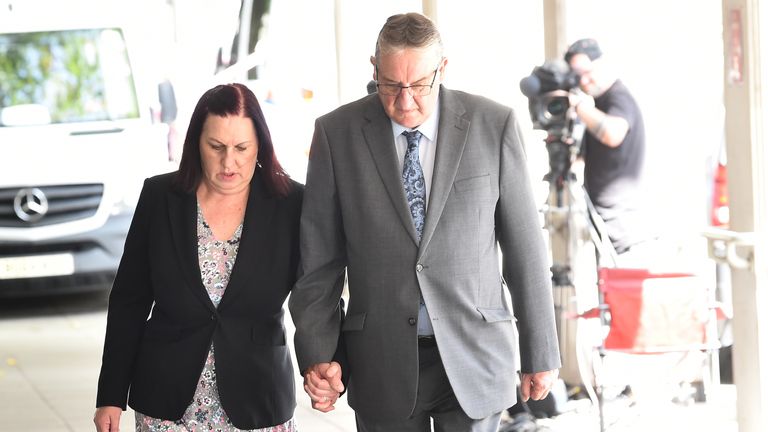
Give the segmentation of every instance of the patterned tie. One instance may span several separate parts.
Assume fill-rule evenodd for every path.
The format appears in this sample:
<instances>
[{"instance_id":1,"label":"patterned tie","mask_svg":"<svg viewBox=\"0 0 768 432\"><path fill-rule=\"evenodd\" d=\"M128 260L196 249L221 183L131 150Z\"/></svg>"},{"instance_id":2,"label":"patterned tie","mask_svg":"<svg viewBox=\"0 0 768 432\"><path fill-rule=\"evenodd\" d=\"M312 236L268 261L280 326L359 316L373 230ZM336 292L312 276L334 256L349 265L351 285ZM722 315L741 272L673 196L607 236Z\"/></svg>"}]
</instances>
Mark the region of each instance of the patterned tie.
<instances>
[{"instance_id":1,"label":"patterned tie","mask_svg":"<svg viewBox=\"0 0 768 432\"><path fill-rule=\"evenodd\" d=\"M404 131L403 134L406 138L408 143L404 161L402 177L407 200L416 231L418 240L421 240L425 218L426 208L425 204L426 200L426 191L424 178L421 165L419 159L419 153L418 148L420 139L422 135L420 131Z\"/></svg>"},{"instance_id":2,"label":"patterned tie","mask_svg":"<svg viewBox=\"0 0 768 432\"><path fill-rule=\"evenodd\" d=\"M406 196L416 231L419 243L421 239L425 220L426 206L426 191L424 178L422 168L419 159L419 142L422 135L420 131L404 131L403 134L406 138L408 144L404 160L403 171L402 175ZM418 323L417 331L419 335L433 335L434 331L430 321L426 306L420 292L420 299Z\"/></svg>"}]
</instances>

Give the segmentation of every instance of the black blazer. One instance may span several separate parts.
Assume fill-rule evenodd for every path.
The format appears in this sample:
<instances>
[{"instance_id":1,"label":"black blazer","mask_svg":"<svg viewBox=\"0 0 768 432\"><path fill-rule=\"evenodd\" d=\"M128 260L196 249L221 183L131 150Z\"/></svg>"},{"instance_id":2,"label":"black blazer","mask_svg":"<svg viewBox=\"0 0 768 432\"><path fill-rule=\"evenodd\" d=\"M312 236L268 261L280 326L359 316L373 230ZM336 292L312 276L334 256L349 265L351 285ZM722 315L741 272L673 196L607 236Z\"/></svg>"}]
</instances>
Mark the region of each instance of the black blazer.
<instances>
[{"instance_id":1,"label":"black blazer","mask_svg":"<svg viewBox=\"0 0 768 432\"><path fill-rule=\"evenodd\" d=\"M257 171L251 184L239 249L228 286L218 308L214 307L202 283L197 254L197 218L195 193L182 193L171 187L175 172L146 179L130 228L119 269L110 294L106 335L96 405L126 407L126 399L133 409L156 418L179 420L191 402L211 343L215 350L218 388L222 405L234 425L241 429L261 428L283 423L292 417L296 404L292 365L283 323L283 304L295 281L299 262L299 223L303 186L294 182L287 198L268 197Z\"/></svg>"}]
</instances>

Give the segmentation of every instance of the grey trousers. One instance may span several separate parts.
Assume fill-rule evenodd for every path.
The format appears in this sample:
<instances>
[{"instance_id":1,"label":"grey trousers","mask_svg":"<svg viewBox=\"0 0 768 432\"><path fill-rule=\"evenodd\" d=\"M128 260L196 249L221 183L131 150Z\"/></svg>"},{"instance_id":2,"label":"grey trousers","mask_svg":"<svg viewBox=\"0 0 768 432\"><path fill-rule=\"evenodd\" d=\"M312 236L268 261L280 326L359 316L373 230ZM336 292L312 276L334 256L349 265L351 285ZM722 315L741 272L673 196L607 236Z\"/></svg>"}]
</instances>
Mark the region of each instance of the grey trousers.
<instances>
[{"instance_id":1,"label":"grey trousers","mask_svg":"<svg viewBox=\"0 0 768 432\"><path fill-rule=\"evenodd\" d=\"M419 378L417 400L413 415L407 419L382 422L373 422L356 414L357 432L431 432L434 425L434 432L497 432L501 417L501 412L479 420L470 418L461 408L450 385L439 354L438 347L419 347Z\"/></svg>"}]
</instances>

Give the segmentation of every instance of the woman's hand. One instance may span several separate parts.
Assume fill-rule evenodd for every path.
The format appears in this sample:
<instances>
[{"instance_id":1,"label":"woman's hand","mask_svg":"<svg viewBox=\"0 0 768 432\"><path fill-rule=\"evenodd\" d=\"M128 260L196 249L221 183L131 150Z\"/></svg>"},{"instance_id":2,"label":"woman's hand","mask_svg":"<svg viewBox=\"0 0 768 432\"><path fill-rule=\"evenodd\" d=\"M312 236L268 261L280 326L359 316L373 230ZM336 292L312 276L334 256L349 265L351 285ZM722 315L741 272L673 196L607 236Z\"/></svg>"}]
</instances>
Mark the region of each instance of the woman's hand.
<instances>
[{"instance_id":1,"label":"woman's hand","mask_svg":"<svg viewBox=\"0 0 768 432\"><path fill-rule=\"evenodd\" d=\"M312 407L317 410L323 412L328 412L336 408L334 404L344 390L344 386L341 379L342 373L340 364L336 362L316 364L307 369L304 376L304 390L310 397L312 401Z\"/></svg>"},{"instance_id":2,"label":"woman's hand","mask_svg":"<svg viewBox=\"0 0 768 432\"><path fill-rule=\"evenodd\" d=\"M119 430L120 417L122 413L122 408L113 406L98 407L94 416L94 422L97 432L118 432Z\"/></svg>"}]
</instances>

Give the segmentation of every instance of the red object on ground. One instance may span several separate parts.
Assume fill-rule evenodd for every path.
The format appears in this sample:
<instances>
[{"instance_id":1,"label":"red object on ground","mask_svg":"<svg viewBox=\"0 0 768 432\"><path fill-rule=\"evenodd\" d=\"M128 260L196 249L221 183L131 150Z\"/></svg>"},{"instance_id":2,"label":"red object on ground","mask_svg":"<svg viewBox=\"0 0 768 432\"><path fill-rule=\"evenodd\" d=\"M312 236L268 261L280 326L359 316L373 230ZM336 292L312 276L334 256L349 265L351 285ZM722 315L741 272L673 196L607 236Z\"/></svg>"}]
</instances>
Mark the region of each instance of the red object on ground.
<instances>
[{"instance_id":1,"label":"red object on ground","mask_svg":"<svg viewBox=\"0 0 768 432\"><path fill-rule=\"evenodd\" d=\"M688 273L653 273L645 269L602 268L599 272L599 287L610 315L610 328L604 343L605 349L636 353L656 353L708 348L708 342L718 342L707 340L706 324L713 318L711 312L713 311L704 279Z\"/></svg>"}]
</instances>

